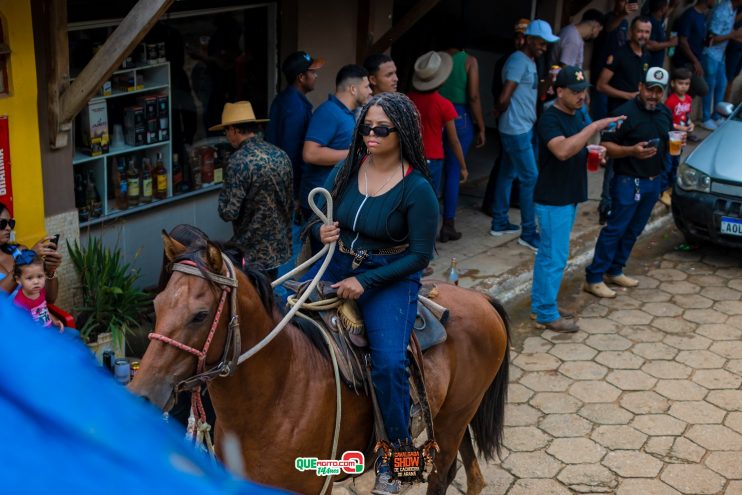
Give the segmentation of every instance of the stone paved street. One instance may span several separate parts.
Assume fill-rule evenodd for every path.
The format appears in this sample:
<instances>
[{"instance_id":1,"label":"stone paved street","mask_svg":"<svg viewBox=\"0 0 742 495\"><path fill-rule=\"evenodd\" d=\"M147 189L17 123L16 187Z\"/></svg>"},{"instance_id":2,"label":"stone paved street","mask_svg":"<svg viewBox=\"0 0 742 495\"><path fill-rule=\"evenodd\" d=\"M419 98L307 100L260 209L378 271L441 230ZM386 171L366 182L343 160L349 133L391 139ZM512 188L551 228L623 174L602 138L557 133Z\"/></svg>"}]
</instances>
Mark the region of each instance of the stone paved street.
<instances>
[{"instance_id":1,"label":"stone paved street","mask_svg":"<svg viewBox=\"0 0 742 495\"><path fill-rule=\"evenodd\" d=\"M513 309L513 349L503 457L500 463L481 464L488 484L483 494L528 494L611 493L619 495L742 494L742 260L742 256L712 246L691 254L671 250L680 239L676 234L656 234L654 240L644 240L626 273L640 274L640 289L620 290L616 300L600 300L579 291L577 276L563 290L574 295L565 301L582 315L579 334L566 335L537 331L529 320L527 308ZM448 493L466 493L465 475L462 468ZM424 494L425 484L406 490L411 494ZM362 479L352 491L364 494Z\"/></svg>"}]
</instances>

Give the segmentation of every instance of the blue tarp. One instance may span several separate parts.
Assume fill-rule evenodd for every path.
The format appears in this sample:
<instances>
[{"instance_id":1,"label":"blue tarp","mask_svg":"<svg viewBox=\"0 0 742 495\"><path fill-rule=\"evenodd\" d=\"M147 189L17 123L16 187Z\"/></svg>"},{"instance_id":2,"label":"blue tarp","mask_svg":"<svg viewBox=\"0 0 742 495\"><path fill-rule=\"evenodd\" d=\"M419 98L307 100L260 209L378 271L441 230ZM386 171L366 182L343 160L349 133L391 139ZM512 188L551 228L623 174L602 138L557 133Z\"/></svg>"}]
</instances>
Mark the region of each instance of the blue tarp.
<instances>
[{"instance_id":1,"label":"blue tarp","mask_svg":"<svg viewBox=\"0 0 742 495\"><path fill-rule=\"evenodd\" d=\"M6 298L0 298L0 493L17 494L69 493L79 495L109 493L164 494L177 493L200 494L275 494L283 492L237 479L185 441L181 430L162 421L159 412L117 384L107 372L97 365L88 349L81 343L63 337L54 331L37 327L28 316L10 305Z\"/></svg>"}]
</instances>

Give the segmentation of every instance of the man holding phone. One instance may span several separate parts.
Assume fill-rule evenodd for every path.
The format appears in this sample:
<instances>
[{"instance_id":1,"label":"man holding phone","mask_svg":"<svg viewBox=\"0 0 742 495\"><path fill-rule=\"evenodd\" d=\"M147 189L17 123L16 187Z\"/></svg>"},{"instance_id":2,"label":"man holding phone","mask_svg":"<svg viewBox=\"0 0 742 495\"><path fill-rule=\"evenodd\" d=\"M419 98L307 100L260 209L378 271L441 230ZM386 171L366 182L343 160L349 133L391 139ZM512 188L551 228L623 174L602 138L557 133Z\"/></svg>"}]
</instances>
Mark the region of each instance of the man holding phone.
<instances>
[{"instance_id":1,"label":"man holding phone","mask_svg":"<svg viewBox=\"0 0 742 495\"><path fill-rule=\"evenodd\" d=\"M662 102L665 91L669 83L669 73L660 67L651 67L639 85L639 93L636 98L620 106L613 112L614 116L624 115L628 117L615 133L605 135L601 144L606 147L608 156L614 159L614 176L611 182L612 209L607 219L607 223L601 230L595 249L593 261L586 269L586 281L583 287L585 291L602 298L613 298L617 293L609 288L603 281L628 288L636 287L639 281L623 274L623 269L638 237L644 229L661 191L660 176L664 167L664 158L668 148L669 132L673 130L672 114Z\"/></svg>"}]
</instances>

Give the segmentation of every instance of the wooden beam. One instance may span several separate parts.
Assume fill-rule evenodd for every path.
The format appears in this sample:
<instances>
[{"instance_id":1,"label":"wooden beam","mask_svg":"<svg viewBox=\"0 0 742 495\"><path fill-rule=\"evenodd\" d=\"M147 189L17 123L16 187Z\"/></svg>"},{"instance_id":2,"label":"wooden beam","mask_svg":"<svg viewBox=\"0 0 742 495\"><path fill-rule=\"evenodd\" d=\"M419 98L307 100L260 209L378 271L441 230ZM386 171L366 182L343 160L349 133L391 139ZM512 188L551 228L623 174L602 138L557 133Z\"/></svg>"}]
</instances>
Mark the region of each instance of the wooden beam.
<instances>
[{"instance_id":1,"label":"wooden beam","mask_svg":"<svg viewBox=\"0 0 742 495\"><path fill-rule=\"evenodd\" d=\"M139 0L82 71L62 96L60 102L61 106L60 121L64 123L69 122L79 113L102 84L121 64L127 55L136 47L162 15L167 10L174 0Z\"/></svg>"},{"instance_id":2,"label":"wooden beam","mask_svg":"<svg viewBox=\"0 0 742 495\"><path fill-rule=\"evenodd\" d=\"M406 14L374 43L368 51L370 53L377 53L385 51L434 7L438 4L440 0L419 0Z\"/></svg>"},{"instance_id":3,"label":"wooden beam","mask_svg":"<svg viewBox=\"0 0 742 495\"><path fill-rule=\"evenodd\" d=\"M44 17L43 22L48 34L48 57L46 57L48 65L47 87L48 107L49 141L52 149L60 149L66 147L69 140L70 122L63 122L60 118L60 96L69 86L69 49L67 33L67 0L44 0L43 6Z\"/></svg>"},{"instance_id":4,"label":"wooden beam","mask_svg":"<svg viewBox=\"0 0 742 495\"><path fill-rule=\"evenodd\" d=\"M356 63L361 66L368 53L368 49L373 40L371 37L370 28L370 12L371 0L358 0L357 24L356 55Z\"/></svg>"}]
</instances>

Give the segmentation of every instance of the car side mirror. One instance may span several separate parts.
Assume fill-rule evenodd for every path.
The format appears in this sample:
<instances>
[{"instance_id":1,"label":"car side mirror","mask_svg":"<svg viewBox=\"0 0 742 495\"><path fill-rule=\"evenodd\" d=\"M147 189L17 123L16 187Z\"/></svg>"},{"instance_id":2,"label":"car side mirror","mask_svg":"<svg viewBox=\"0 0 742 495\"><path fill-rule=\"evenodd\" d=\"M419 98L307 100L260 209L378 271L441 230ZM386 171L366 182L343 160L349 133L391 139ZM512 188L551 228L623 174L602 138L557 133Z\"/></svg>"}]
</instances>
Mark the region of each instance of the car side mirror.
<instances>
[{"instance_id":1,"label":"car side mirror","mask_svg":"<svg viewBox=\"0 0 742 495\"><path fill-rule=\"evenodd\" d=\"M734 107L732 103L726 102L719 102L716 107L716 112L727 119L734 111Z\"/></svg>"}]
</instances>

